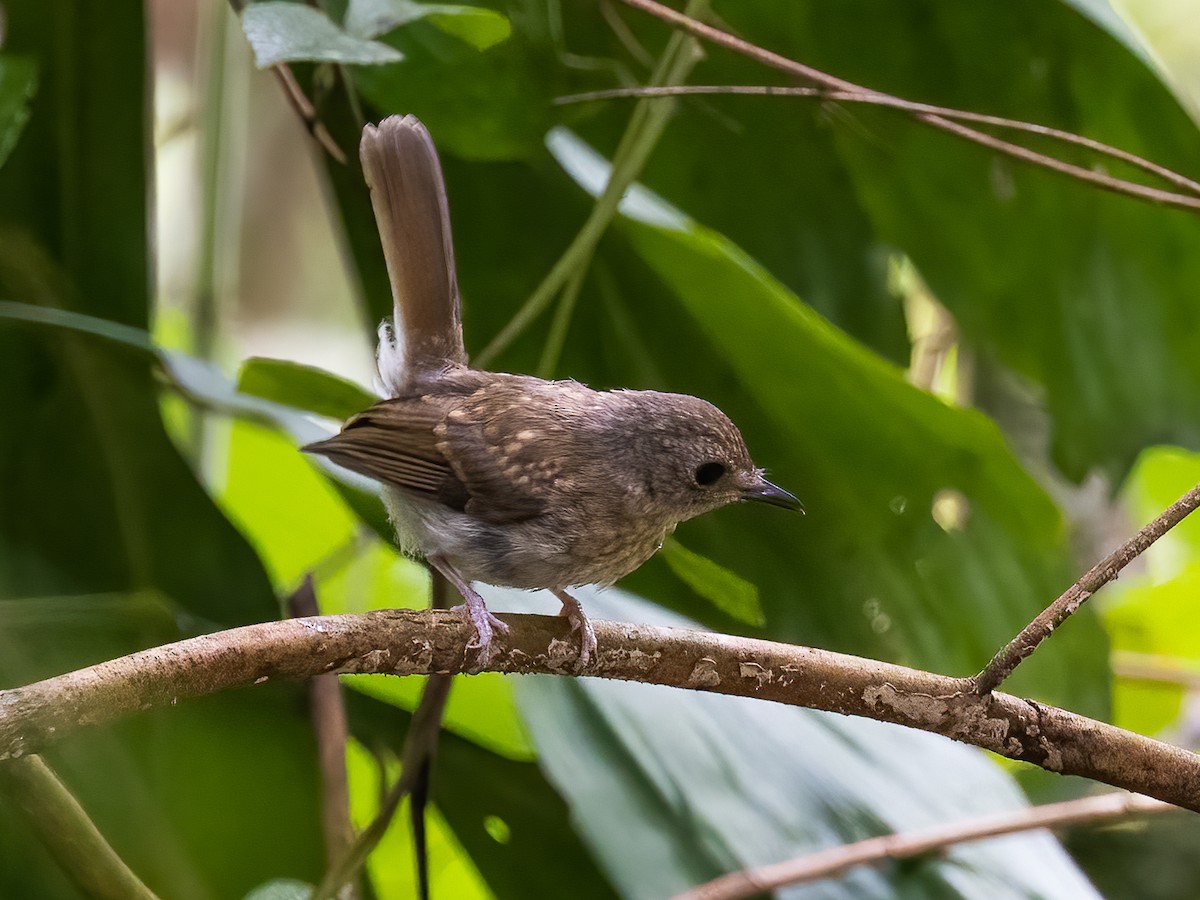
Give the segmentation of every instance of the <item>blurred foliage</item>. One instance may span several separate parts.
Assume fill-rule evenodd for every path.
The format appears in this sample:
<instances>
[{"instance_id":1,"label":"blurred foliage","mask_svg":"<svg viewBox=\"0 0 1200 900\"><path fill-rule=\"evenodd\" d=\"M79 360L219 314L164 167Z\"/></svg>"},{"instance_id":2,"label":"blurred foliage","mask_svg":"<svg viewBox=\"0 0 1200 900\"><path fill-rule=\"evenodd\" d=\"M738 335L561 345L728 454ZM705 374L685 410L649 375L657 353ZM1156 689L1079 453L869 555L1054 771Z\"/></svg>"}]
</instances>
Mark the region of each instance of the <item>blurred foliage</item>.
<instances>
[{"instance_id":1,"label":"blurred foliage","mask_svg":"<svg viewBox=\"0 0 1200 900\"><path fill-rule=\"evenodd\" d=\"M1100 471L1121 490L1105 510L1127 535L1200 479L1199 222L1015 163L884 110L778 98L711 96L673 101L667 129L567 299L501 348L495 368L702 394L729 412L772 477L806 501L806 520L763 509L727 509L685 525L666 552L588 608L620 619L680 622L828 647L966 675L1075 577L1074 527L1047 491ZM396 552L370 482L338 478L294 449L369 401L368 391L297 359L246 359L233 379L214 364L153 345L156 249L146 211L152 183L144 5L128 1L99 6L9 0L0 57L0 434L0 677L8 687L181 637L279 616L280 602L310 572L327 613L426 603L428 576ZM628 685L486 676L460 680L450 698L434 790L434 889L442 897L659 896L734 867L1025 802L1004 767L938 738L809 712ZM479 354L513 318L585 220L634 111L634 100L555 105L560 95L645 81L668 37L660 23L618 5L510 2L471 7L390 0L250 4L242 23L261 64L287 59L349 163L324 162L346 248L362 281L362 318L373 327L391 308L367 193L352 161L361 119L411 111L425 120L441 149L451 202L469 348ZM879 90L1082 132L1196 176L1200 135L1131 28L1103 1L955 3L718 2L724 22L753 41ZM47 756L123 858L164 898L299 897L321 872L318 773L303 689L274 684L158 711L65 742ZM1161 661L1168 675L1200 662L1194 607L1200 576L1200 523L1189 522L1161 541L1096 609L1085 608L1019 672L1013 690L1190 744L1192 680L1118 677L1111 716L1109 646ZM1082 897L1092 890L1053 838L1024 836L803 888L796 897ZM1072 837L1069 847L1108 896L1192 897L1187 842L1150 839L1164 823ZM354 740L347 750L356 822L370 817L420 691L415 679L346 677ZM981 409L951 403L912 383L911 301L916 282L947 310L956 332L938 377L979 391ZM33 898L76 896L21 822L0 816L0 894ZM411 897L409 826L399 818L367 866L375 897ZM727 52L708 48L689 76L693 83L775 83L776 74ZM1002 378L1039 414L1030 426L989 405ZM552 601L495 593L496 601L550 611ZM160 235L185 226L184 207L159 222ZM1055 779L1053 790L1077 794L1083 784Z\"/></svg>"}]
</instances>

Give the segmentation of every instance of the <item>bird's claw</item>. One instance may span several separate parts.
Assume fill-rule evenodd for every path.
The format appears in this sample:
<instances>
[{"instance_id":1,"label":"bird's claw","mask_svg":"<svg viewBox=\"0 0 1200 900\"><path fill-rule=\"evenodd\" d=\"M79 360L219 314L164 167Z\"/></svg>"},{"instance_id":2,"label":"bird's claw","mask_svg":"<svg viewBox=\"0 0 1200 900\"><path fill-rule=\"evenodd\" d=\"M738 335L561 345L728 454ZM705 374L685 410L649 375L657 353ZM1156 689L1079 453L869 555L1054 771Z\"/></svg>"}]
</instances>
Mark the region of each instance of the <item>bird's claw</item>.
<instances>
[{"instance_id":1,"label":"bird's claw","mask_svg":"<svg viewBox=\"0 0 1200 900\"><path fill-rule=\"evenodd\" d=\"M594 629L590 620L586 615L578 601L566 592L555 592L563 605L558 615L565 617L570 625L572 633L580 632L580 650L576 662L576 670L581 671L585 669L597 651L597 641Z\"/></svg>"},{"instance_id":2,"label":"bird's claw","mask_svg":"<svg viewBox=\"0 0 1200 900\"><path fill-rule=\"evenodd\" d=\"M475 665L479 668L486 668L501 650L493 639L496 634L503 636L509 633L509 626L481 605L477 606L468 603L454 607L453 611L462 613L475 629L475 634L466 644L467 653L475 656Z\"/></svg>"}]
</instances>

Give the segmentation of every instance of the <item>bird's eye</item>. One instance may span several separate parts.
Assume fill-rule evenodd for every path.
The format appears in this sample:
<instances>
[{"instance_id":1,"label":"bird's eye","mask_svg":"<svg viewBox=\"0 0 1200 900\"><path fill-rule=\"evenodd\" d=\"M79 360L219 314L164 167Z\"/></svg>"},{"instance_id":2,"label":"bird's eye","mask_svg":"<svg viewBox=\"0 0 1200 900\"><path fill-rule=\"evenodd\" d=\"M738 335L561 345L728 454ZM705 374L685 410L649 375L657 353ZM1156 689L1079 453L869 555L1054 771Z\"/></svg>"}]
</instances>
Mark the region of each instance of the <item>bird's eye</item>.
<instances>
[{"instance_id":1,"label":"bird's eye","mask_svg":"<svg viewBox=\"0 0 1200 900\"><path fill-rule=\"evenodd\" d=\"M695 480L698 485L706 487L714 484L726 473L726 467L722 464L718 462L709 462L703 464L697 468L694 474Z\"/></svg>"}]
</instances>

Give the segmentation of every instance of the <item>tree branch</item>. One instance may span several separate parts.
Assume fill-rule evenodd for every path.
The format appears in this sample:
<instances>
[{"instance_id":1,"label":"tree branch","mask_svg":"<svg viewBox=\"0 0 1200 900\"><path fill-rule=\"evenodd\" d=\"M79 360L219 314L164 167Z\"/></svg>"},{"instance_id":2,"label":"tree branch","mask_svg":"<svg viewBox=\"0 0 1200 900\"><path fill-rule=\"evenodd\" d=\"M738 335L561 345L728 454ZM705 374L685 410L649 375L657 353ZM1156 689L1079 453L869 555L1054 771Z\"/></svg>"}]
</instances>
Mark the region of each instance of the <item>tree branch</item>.
<instances>
[{"instance_id":1,"label":"tree branch","mask_svg":"<svg viewBox=\"0 0 1200 900\"><path fill-rule=\"evenodd\" d=\"M895 723L936 733L1062 774L1081 775L1200 812L1200 756L1071 712L1000 693L976 695L973 682L832 652L728 635L614 622L595 622L599 651L582 674L757 698ZM0 692L0 760L33 753L85 726L102 724L139 710L271 679L302 679L329 672L412 674L468 672L463 652L473 628L457 613L446 611L385 610L365 614L304 618L252 625L154 648L24 687ZM575 641L562 617L502 614L511 629L489 670L510 673L575 674Z\"/></svg>"},{"instance_id":2,"label":"tree branch","mask_svg":"<svg viewBox=\"0 0 1200 900\"><path fill-rule=\"evenodd\" d=\"M1200 197L1168 191L1117 178L1040 153L964 125L941 112L917 111L909 101L847 81L768 50L652 0L621 0L626 4L648 13L690 34L748 57L764 65L787 73L832 91L844 92L859 97L870 95L876 98L873 102L908 110L916 120L1031 164L1062 173L1105 190L1173 207L1200 211ZM954 118L965 118L959 111L950 111Z\"/></svg>"},{"instance_id":3,"label":"tree branch","mask_svg":"<svg viewBox=\"0 0 1200 900\"><path fill-rule=\"evenodd\" d=\"M675 900L739 900L779 888L836 876L854 866L882 861L907 859L959 844L1023 831L1094 823L1173 809L1172 805L1139 795L1120 792L1027 808L906 833L890 834L815 852L789 861L728 874L677 895Z\"/></svg>"},{"instance_id":4,"label":"tree branch","mask_svg":"<svg viewBox=\"0 0 1200 900\"><path fill-rule=\"evenodd\" d=\"M1043 641L1101 587L1116 578L1121 570L1200 505L1200 485L1197 485L1124 544L1095 565L1053 602L1002 649L973 680L977 692L985 694L1001 684Z\"/></svg>"}]
</instances>

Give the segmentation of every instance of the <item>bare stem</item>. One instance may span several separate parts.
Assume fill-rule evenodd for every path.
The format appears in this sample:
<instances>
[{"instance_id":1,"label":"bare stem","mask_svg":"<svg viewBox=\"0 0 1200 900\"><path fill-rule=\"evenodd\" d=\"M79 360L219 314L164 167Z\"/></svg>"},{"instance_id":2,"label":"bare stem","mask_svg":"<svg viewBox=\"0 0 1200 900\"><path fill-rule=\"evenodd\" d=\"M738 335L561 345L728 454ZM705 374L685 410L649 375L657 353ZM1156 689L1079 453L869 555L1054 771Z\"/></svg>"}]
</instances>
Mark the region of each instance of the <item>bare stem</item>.
<instances>
[{"instance_id":1,"label":"bare stem","mask_svg":"<svg viewBox=\"0 0 1200 900\"><path fill-rule=\"evenodd\" d=\"M1017 810L901 834L891 834L822 850L789 861L731 873L677 895L676 900L740 900L783 887L837 876L854 866L889 860L907 859L968 842L1030 830L1092 824L1173 809L1170 804L1135 794L1119 792Z\"/></svg>"},{"instance_id":2,"label":"bare stem","mask_svg":"<svg viewBox=\"0 0 1200 900\"><path fill-rule=\"evenodd\" d=\"M322 826L327 862L331 866L345 854L354 840L353 826L350 817L348 775L346 765L346 749L349 733L348 720L341 685L336 674L314 676L309 685L311 717L317 748L322 787ZM295 618L317 616L319 609L311 574L288 600L288 614ZM351 885L340 895L345 900L350 900L358 894L355 886Z\"/></svg>"},{"instance_id":3,"label":"bare stem","mask_svg":"<svg viewBox=\"0 0 1200 900\"><path fill-rule=\"evenodd\" d=\"M23 813L27 823L67 876L86 896L100 900L156 900L156 895L145 886L116 853L96 827L80 804L40 756L29 756L0 766L0 791L12 805Z\"/></svg>"},{"instance_id":4,"label":"bare stem","mask_svg":"<svg viewBox=\"0 0 1200 900\"><path fill-rule=\"evenodd\" d=\"M609 179L584 223L569 246L514 316L476 357L475 366L485 369L548 308L560 291L576 277L582 285L582 276L590 265L597 245L618 212L621 199L627 190L639 177L658 143L672 113L672 108L668 101L643 100L636 106L614 153ZM683 82L701 57L697 42L680 34L673 34L651 77L655 83L676 84ZM692 0L689 9L699 10L707 7L707 0ZM573 307L574 299L566 301Z\"/></svg>"},{"instance_id":5,"label":"bare stem","mask_svg":"<svg viewBox=\"0 0 1200 900\"><path fill-rule=\"evenodd\" d=\"M995 689L1058 627L1103 586L1117 577L1121 570L1200 505L1200 485L1197 485L1125 543L1094 566L1055 600L994 656L984 669L973 678L975 690L982 695Z\"/></svg>"}]
</instances>

